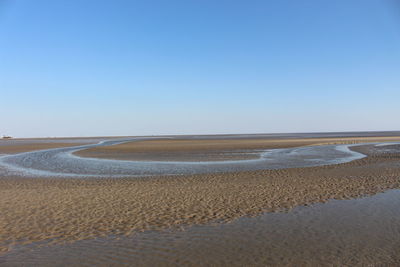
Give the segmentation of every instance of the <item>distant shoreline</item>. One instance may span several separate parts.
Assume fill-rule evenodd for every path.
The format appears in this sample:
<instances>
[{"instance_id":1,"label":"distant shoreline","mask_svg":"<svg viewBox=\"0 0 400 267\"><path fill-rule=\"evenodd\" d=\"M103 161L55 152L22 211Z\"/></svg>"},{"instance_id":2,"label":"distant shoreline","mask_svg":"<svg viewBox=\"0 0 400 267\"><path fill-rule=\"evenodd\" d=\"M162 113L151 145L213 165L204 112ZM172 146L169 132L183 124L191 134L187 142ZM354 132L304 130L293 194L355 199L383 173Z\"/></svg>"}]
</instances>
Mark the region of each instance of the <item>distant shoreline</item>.
<instances>
[{"instance_id":1,"label":"distant shoreline","mask_svg":"<svg viewBox=\"0 0 400 267\"><path fill-rule=\"evenodd\" d=\"M108 135L90 136L58 136L50 137L52 136L44 137L12 137L11 140L28 140L69 139L101 139L120 138L143 137L181 137L185 138L188 137L203 137L205 138L214 137L226 139L227 138L240 138L244 136L248 137L261 138L279 137L280 138L304 138L308 135L308 138L329 137L335 137L339 138L344 137L379 137L400 136L400 130L393 130L391 131L343 131L335 132L337 131L329 132L293 132L271 133L226 133L204 134L198 134L194 133L188 134L171 134L137 135L114 135L106 136Z\"/></svg>"}]
</instances>

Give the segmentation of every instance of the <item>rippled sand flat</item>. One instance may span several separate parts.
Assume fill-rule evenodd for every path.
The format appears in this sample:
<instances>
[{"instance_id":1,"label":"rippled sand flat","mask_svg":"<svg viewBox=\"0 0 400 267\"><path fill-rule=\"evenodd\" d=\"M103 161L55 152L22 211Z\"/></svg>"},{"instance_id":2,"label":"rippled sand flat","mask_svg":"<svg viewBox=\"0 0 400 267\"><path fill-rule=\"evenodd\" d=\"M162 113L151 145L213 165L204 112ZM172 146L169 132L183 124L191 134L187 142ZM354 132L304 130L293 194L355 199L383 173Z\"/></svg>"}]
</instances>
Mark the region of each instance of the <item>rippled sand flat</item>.
<instances>
[{"instance_id":1,"label":"rippled sand flat","mask_svg":"<svg viewBox=\"0 0 400 267\"><path fill-rule=\"evenodd\" d=\"M335 138L330 137L308 138L291 137L289 138L278 138L274 136L267 138L263 136L252 136L252 138L246 137L239 139L225 139L221 140L208 138L209 139L195 140L187 139L176 137L178 139L151 140L130 142L111 146L104 146L91 148L75 152L74 154L84 157L89 157L124 160L149 160L206 161L224 160L247 159L253 159L260 156L255 152L262 150L270 149L288 148L313 145L342 144L349 144L400 141L400 137L396 136L376 137L357 137Z\"/></svg>"},{"instance_id":2,"label":"rippled sand flat","mask_svg":"<svg viewBox=\"0 0 400 267\"><path fill-rule=\"evenodd\" d=\"M0 165L6 168L7 172L0 173L3 176L22 175L28 177L65 177L82 178L139 177L161 175L186 175L251 171L270 169L299 168L337 164L347 162L365 157L365 155L351 150L348 148L360 142L364 143L382 141L375 144L399 141L398 137L383 137L333 138L305 138L303 133L303 139L283 137L279 139L274 139L257 136L235 136L193 137L189 136L135 137L118 138L103 140L97 143L72 147L42 150L0 157ZM118 159L82 157L76 154L80 152L103 151L101 154L106 157L117 155ZM148 151L144 154L150 159L143 159L143 153L139 153L141 158L137 160L129 158L133 155L138 155L138 151ZM164 159L158 159L162 154Z\"/></svg>"},{"instance_id":3,"label":"rippled sand flat","mask_svg":"<svg viewBox=\"0 0 400 267\"><path fill-rule=\"evenodd\" d=\"M57 143L53 142L27 143L19 143L14 142L12 143L8 141L3 141L0 145L0 154L13 154L32 151L46 149L48 149L66 147L71 147L75 146L82 145L82 143Z\"/></svg>"},{"instance_id":4,"label":"rippled sand flat","mask_svg":"<svg viewBox=\"0 0 400 267\"><path fill-rule=\"evenodd\" d=\"M256 215L266 211L276 211L316 202L323 202L329 199L345 199L380 192L387 189L400 187L400 170L398 154L386 153L387 148L366 147L364 153L369 153L370 157L345 164L310 168L199 175L171 177L157 177L137 179L61 179L20 178L6 177L0 179L0 243L3 251L9 250L16 244L53 240L54 242L78 240L113 234L130 234L138 231L160 229L182 225L202 224L214 221L230 221L245 215Z\"/></svg>"},{"instance_id":5,"label":"rippled sand flat","mask_svg":"<svg viewBox=\"0 0 400 267\"><path fill-rule=\"evenodd\" d=\"M76 146L88 144L94 144L104 140L112 139L109 137L73 137L75 138L69 137L71 138L27 138L5 139L0 139L0 154L13 154L32 151L47 149L67 147L71 147Z\"/></svg>"},{"instance_id":6,"label":"rippled sand flat","mask_svg":"<svg viewBox=\"0 0 400 267\"><path fill-rule=\"evenodd\" d=\"M0 226L0 265L18 266L18 263L36 265L100 264L97 260L101 258L106 266L117 264L199 264L202 257L207 257L209 264L241 265L248 263L254 265L300 263L362 264L399 262L395 249L397 222L400 216L394 214L387 222L388 226L381 233L369 227L372 237L365 236L365 231L353 236L328 223L318 231L319 212L312 208L308 215L297 217L290 212L287 217L274 217L275 212L289 211L293 208L334 199L351 199L374 194L394 188L400 188L400 145L393 144L384 146L364 145L350 148L369 157L341 164L316 167L190 175L111 178L80 178L11 176L0 166ZM181 153L218 151L260 148L260 140L236 140L200 140L156 140L131 143L95 148L108 157L118 155L118 150L130 155L148 150L153 156L164 151ZM277 140L261 140L262 148L279 148L291 146L333 143L382 142L396 142L399 137L361 138L357 140L353 137L342 139L332 138ZM367 227L361 223L367 219L352 220L353 212L347 212L344 216L349 217L347 228ZM363 214L374 222L378 220L368 216L375 209L365 209ZM368 241L368 248L350 245L360 243ZM329 217L330 211L323 214L333 222L341 218ZM242 217L260 216L260 217L236 220ZM187 229L188 233L177 231L182 227ZM385 238L389 241L386 245L381 243ZM360 259L355 259L350 255L359 255ZM263 254L263 248L271 252ZM90 148L86 153L95 153ZM57 260L67 256L63 262Z\"/></svg>"},{"instance_id":7,"label":"rippled sand flat","mask_svg":"<svg viewBox=\"0 0 400 267\"><path fill-rule=\"evenodd\" d=\"M254 218L245 217L228 224L210 224L187 227L177 230L149 231L124 237L110 236L64 244L38 246L34 244L18 247L0 259L0 265L15 266L75 266L232 266L398 266L400 262L400 226L400 191L396 189L368 197L348 200L331 200L327 203L298 207L289 212L267 213Z\"/></svg>"}]
</instances>

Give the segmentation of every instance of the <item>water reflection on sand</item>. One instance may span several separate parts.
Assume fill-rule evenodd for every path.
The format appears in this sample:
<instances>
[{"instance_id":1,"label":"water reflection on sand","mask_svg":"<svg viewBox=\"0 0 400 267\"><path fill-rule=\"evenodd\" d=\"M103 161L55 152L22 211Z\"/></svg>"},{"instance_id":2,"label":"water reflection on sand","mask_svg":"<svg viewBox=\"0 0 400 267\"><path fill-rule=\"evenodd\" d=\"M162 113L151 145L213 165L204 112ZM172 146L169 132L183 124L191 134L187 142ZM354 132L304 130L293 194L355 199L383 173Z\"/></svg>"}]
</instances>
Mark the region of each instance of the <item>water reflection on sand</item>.
<instances>
[{"instance_id":1,"label":"water reflection on sand","mask_svg":"<svg viewBox=\"0 0 400 267\"><path fill-rule=\"evenodd\" d=\"M71 244L40 247L34 245L17 247L0 259L0 264L8 266L69 266L74 265L87 266L91 265L104 266L123 265L127 266L136 265L158 266L163 265L231 265L235 266L298 265L366 265L386 264L395 265L400 264L400 190L389 190L387 192L359 199L347 200L333 200L328 203L296 208L289 212L269 213L253 218L242 218L231 223L188 227L182 230L168 230L160 232L144 232L128 237L112 237L78 241Z\"/></svg>"},{"instance_id":2,"label":"water reflection on sand","mask_svg":"<svg viewBox=\"0 0 400 267\"><path fill-rule=\"evenodd\" d=\"M76 147L59 148L29 152L0 157L0 165L6 168L10 172L14 174L21 174L31 176L77 176L85 177L96 176L94 177L160 175L193 174L204 173L231 172L270 169L274 169L317 166L342 163L365 157L363 154L348 149L351 145L325 145L255 151L259 156L254 159L214 161L132 161L86 158L78 157L72 153L80 150L97 146L105 146L119 144L127 141L138 140L146 140L149 138L136 138L125 140L111 140L103 141L97 144L84 145Z\"/></svg>"}]
</instances>

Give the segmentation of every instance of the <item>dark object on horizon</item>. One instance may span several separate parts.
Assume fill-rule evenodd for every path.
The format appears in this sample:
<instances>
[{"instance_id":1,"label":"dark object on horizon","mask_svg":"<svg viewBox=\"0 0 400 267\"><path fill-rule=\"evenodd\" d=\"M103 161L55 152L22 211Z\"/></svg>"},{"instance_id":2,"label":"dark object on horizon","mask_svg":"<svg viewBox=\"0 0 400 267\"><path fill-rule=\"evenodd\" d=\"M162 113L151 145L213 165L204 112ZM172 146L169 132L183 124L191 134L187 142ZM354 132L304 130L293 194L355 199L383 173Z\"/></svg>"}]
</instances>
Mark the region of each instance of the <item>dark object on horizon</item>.
<instances>
[{"instance_id":1,"label":"dark object on horizon","mask_svg":"<svg viewBox=\"0 0 400 267\"><path fill-rule=\"evenodd\" d=\"M12 137L10 136L3 135L2 139L12 139Z\"/></svg>"}]
</instances>

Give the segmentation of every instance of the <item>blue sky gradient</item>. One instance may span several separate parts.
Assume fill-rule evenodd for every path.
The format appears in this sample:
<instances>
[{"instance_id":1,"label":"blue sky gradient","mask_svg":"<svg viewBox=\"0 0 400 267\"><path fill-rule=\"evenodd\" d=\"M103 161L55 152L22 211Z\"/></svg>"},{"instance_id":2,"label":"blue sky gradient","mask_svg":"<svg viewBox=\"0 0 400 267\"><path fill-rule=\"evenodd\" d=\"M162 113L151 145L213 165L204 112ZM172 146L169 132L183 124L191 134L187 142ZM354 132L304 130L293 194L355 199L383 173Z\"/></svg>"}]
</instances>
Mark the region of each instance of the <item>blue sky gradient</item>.
<instances>
[{"instance_id":1,"label":"blue sky gradient","mask_svg":"<svg viewBox=\"0 0 400 267\"><path fill-rule=\"evenodd\" d=\"M0 0L0 133L19 137L178 134L340 131L400 130L400 3L395 0L340 0L226 1L222 0L188 1L100 1Z\"/></svg>"}]
</instances>

